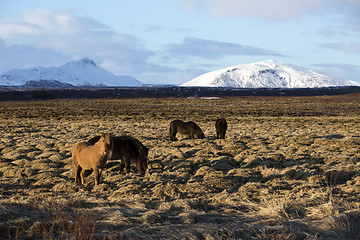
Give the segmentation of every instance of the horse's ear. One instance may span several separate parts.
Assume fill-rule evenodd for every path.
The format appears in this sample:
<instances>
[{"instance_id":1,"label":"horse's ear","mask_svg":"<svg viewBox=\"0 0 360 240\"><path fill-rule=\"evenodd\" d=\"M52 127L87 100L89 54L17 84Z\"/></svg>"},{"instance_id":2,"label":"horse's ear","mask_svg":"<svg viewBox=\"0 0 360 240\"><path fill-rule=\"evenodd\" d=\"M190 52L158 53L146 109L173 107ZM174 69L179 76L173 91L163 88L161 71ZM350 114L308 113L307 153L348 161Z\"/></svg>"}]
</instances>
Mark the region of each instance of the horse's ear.
<instances>
[{"instance_id":1,"label":"horse's ear","mask_svg":"<svg viewBox=\"0 0 360 240\"><path fill-rule=\"evenodd\" d=\"M111 138L111 134L109 133L103 133L102 132L101 137L105 139L110 138Z\"/></svg>"}]
</instances>

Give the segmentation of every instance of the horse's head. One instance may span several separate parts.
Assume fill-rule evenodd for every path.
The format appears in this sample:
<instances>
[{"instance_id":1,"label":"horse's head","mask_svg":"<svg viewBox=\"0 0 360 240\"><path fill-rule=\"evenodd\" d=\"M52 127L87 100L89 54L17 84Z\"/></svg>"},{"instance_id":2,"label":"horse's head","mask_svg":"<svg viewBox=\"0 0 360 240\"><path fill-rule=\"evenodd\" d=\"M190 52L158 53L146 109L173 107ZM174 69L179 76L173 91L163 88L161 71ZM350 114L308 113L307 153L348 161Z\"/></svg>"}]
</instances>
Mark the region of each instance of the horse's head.
<instances>
[{"instance_id":1,"label":"horse's head","mask_svg":"<svg viewBox=\"0 0 360 240\"><path fill-rule=\"evenodd\" d=\"M195 133L196 138L201 139L205 138L205 135L204 134L201 130Z\"/></svg>"},{"instance_id":2,"label":"horse's head","mask_svg":"<svg viewBox=\"0 0 360 240\"><path fill-rule=\"evenodd\" d=\"M102 133L100 138L97 144L99 144L101 149L104 154L108 155L112 149L112 137L111 133Z\"/></svg>"},{"instance_id":3,"label":"horse's head","mask_svg":"<svg viewBox=\"0 0 360 240\"><path fill-rule=\"evenodd\" d=\"M149 148L145 147L144 152L143 160L142 163L144 171L146 171L148 167L148 158Z\"/></svg>"}]
</instances>

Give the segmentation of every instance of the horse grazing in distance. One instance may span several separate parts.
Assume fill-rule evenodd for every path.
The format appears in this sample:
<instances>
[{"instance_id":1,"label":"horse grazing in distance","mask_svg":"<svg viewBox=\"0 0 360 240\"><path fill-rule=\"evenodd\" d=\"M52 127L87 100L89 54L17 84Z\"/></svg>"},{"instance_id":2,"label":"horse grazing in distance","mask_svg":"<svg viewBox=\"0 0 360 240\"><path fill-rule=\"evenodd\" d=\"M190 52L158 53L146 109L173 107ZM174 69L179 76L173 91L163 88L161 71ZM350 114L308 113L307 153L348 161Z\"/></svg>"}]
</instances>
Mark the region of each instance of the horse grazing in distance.
<instances>
[{"instance_id":1,"label":"horse grazing in distance","mask_svg":"<svg viewBox=\"0 0 360 240\"><path fill-rule=\"evenodd\" d=\"M124 135L125 136L113 136L113 144L112 153L109 160L116 160L121 159L120 168L121 172L125 167L125 173L130 173L130 160L134 160L136 164L137 172L144 176L148 166L148 156L149 148L145 147L140 141L133 137ZM101 137L97 136L88 140L88 144L93 144Z\"/></svg>"},{"instance_id":2,"label":"horse grazing in distance","mask_svg":"<svg viewBox=\"0 0 360 240\"><path fill-rule=\"evenodd\" d=\"M217 137L217 139L225 139L225 135L227 128L227 121L223 118L219 118L218 120L217 118L215 125Z\"/></svg>"},{"instance_id":3,"label":"horse grazing in distance","mask_svg":"<svg viewBox=\"0 0 360 240\"><path fill-rule=\"evenodd\" d=\"M93 145L86 142L82 142L76 143L73 149L72 154L72 158L75 171L75 182L80 184L80 178L83 185L85 182L85 170L93 170L95 177L95 185L99 184L102 172L110 155L112 146L112 138L111 133L104 133Z\"/></svg>"},{"instance_id":4,"label":"horse grazing in distance","mask_svg":"<svg viewBox=\"0 0 360 240\"><path fill-rule=\"evenodd\" d=\"M170 138L172 141L176 141L176 135L177 133L190 135L190 138L194 139L195 138L200 138L198 139L205 138L205 136L203 132L199 126L194 122L193 121L185 122L184 122L180 120L173 120L170 124Z\"/></svg>"}]
</instances>

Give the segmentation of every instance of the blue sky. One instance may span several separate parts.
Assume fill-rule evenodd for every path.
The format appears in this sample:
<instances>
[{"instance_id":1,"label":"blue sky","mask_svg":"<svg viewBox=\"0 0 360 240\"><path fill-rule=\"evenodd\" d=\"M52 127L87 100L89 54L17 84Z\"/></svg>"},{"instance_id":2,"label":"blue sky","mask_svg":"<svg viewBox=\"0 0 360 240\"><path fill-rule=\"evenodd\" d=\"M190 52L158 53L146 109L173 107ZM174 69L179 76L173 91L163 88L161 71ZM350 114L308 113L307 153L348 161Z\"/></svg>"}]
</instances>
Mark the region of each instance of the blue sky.
<instances>
[{"instance_id":1,"label":"blue sky","mask_svg":"<svg viewBox=\"0 0 360 240\"><path fill-rule=\"evenodd\" d=\"M157 83L182 84L203 73L230 66L271 59L319 70L339 78L360 82L360 0L198 0L106 0L102 1L84 0L65 0L59 1L37 0L0 0L0 73L15 68L26 68L36 66L57 66L73 60L88 57L92 59L98 64L117 74L125 74L130 75L145 83Z\"/></svg>"}]
</instances>

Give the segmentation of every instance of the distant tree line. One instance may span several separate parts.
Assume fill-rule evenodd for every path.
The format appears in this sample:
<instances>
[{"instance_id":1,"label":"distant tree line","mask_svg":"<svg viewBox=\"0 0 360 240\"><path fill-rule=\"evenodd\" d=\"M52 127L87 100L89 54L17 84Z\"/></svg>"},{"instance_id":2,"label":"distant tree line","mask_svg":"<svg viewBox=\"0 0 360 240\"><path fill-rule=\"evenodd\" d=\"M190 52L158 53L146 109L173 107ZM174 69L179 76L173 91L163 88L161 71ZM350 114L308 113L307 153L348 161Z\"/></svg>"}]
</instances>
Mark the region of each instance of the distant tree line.
<instances>
[{"instance_id":1,"label":"distant tree line","mask_svg":"<svg viewBox=\"0 0 360 240\"><path fill-rule=\"evenodd\" d=\"M87 88L65 88L61 89L57 88L10 88L6 87L0 88L0 101L19 100L40 100L57 99L94 98L155 98L178 97L215 97L238 96L310 96L333 95L356 93L360 93L360 87L339 87L317 88L280 89L269 89L265 88L251 89L227 88L195 87L185 87L170 86L166 87L121 87Z\"/></svg>"}]
</instances>

